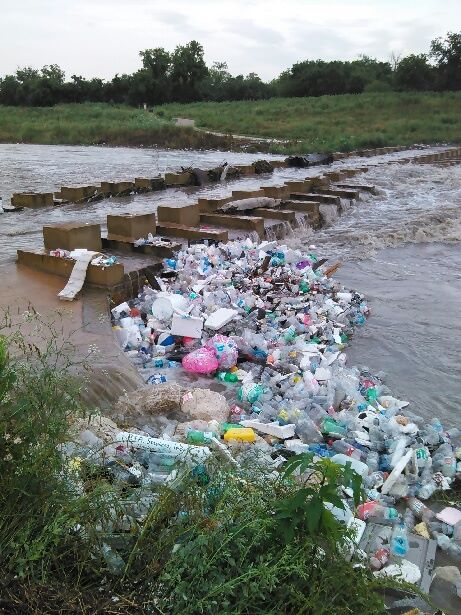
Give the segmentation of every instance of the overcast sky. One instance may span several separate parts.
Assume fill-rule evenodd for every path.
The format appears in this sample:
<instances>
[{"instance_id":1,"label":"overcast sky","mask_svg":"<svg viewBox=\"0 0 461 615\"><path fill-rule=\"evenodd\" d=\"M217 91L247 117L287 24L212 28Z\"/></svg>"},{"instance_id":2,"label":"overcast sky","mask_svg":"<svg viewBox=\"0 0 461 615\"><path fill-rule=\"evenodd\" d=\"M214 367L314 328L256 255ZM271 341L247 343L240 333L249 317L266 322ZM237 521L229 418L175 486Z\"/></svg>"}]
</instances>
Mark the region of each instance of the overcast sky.
<instances>
[{"instance_id":1,"label":"overcast sky","mask_svg":"<svg viewBox=\"0 0 461 615\"><path fill-rule=\"evenodd\" d=\"M20 66L40 67L46 64L57 63L65 70L68 77L73 74L110 78L116 73L132 72L140 67L139 50L159 46L170 50L195 38L204 46L206 62L226 61L232 74L256 72L264 79L271 79L295 62L304 59L355 59L361 52L387 61L392 52L399 54L427 52L430 40L447 32L461 30L461 0L161 0L0 0L0 75L13 72Z\"/></svg>"}]
</instances>

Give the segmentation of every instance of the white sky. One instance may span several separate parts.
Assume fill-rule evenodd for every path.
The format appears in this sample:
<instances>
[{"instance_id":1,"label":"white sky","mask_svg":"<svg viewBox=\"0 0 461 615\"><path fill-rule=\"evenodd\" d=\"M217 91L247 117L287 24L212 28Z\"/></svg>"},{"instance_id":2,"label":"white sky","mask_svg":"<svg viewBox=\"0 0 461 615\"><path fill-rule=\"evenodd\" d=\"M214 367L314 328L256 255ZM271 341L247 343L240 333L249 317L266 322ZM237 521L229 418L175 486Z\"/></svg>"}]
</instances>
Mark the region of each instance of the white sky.
<instances>
[{"instance_id":1,"label":"white sky","mask_svg":"<svg viewBox=\"0 0 461 615\"><path fill-rule=\"evenodd\" d=\"M361 52L387 61L393 51L398 54L427 52L432 39L447 32L461 30L461 0L169 0L0 0L0 76L13 72L20 66L40 67L46 64L58 63L69 78L72 74L110 78L116 73L130 73L140 67L139 50L160 46L170 50L195 38L204 46L206 62L226 61L232 74L256 72L265 80L271 79L297 61L305 59L355 59Z\"/></svg>"}]
</instances>

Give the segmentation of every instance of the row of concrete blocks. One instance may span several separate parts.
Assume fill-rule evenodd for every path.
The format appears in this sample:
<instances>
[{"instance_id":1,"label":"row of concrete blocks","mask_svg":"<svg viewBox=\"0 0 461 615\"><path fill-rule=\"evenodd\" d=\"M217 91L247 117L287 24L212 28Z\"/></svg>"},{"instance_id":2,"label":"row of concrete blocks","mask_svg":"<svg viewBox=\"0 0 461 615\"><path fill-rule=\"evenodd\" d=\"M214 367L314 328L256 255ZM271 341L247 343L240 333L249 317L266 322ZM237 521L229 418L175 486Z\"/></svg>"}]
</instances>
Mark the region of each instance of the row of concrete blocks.
<instances>
[{"instance_id":1,"label":"row of concrete blocks","mask_svg":"<svg viewBox=\"0 0 461 615\"><path fill-rule=\"evenodd\" d=\"M455 148L437 153L424 154L410 158L402 158L396 161L400 164L414 163L427 164L437 163L442 162L448 161L453 161L457 159L461 156L461 148Z\"/></svg>"},{"instance_id":2,"label":"row of concrete blocks","mask_svg":"<svg viewBox=\"0 0 461 615\"><path fill-rule=\"evenodd\" d=\"M257 232L261 237L265 234L264 220L286 221L295 226L297 214L301 213L309 216L310 221L314 227L320 220L320 204L327 203L339 207L340 197L355 198L359 195L356 188L371 189L369 186L354 186L348 183L344 187L328 188L329 181L339 181L360 171L356 169L339 173L332 172L326 177L309 179L299 182L290 182L279 188L279 194L284 200L281 209L256 208L248 215L229 215L218 213L201 213L199 203L178 208L159 206L157 211L158 223L154 213L138 214L127 213L107 216L108 239L101 238L101 228L99 224L68 223L43 227L44 246L47 251L59 248L70 250L78 248L100 251L104 248L127 249L163 257L170 255L181 246L173 243L168 247L150 245L134 247L134 240L149 233L188 239L209 239L226 242L229 233L221 228L242 229ZM73 261L38 252L18 251L18 263L52 274L69 277L73 266ZM93 266L88 267L86 283L93 286L109 288L122 287L126 276L122 263L104 268ZM266 195L263 188L258 191L235 191L225 202ZM202 224L209 224L221 230L193 228ZM309 193L309 188L314 188L317 192Z\"/></svg>"},{"instance_id":3,"label":"row of concrete blocks","mask_svg":"<svg viewBox=\"0 0 461 615\"><path fill-rule=\"evenodd\" d=\"M17 193L13 194L11 202L14 207L38 208L52 205L56 202L63 202L82 203L95 201L112 196L123 196L128 194L160 190L170 187L191 185L193 181L193 174L187 171L175 173L165 173L165 177L146 178L138 177L133 181L111 182L101 182L100 186L93 185L79 186L62 186L60 191L55 193ZM256 173L255 166L251 165L232 165L233 169L241 176L249 176ZM270 161L272 168L287 166L285 161Z\"/></svg>"},{"instance_id":4,"label":"row of concrete blocks","mask_svg":"<svg viewBox=\"0 0 461 615\"><path fill-rule=\"evenodd\" d=\"M164 177L148 178L135 178L134 182L130 181L114 182L101 182L100 186L91 185L74 187L70 186L63 186L59 192L36 193L32 192L13 194L11 202L14 207L39 208L53 205L55 201L66 201L76 203L80 203L97 200L111 196L128 194L132 192L147 192L174 186L186 186L191 184L191 173L186 171L178 173L166 173ZM333 153L333 159L338 160L352 156L370 156L399 151L404 148L398 147L387 147L370 150L361 150L348 153L340 152ZM231 165L243 176L249 176L255 174L255 166L251 165ZM270 161L272 168L284 168L288 163L284 160Z\"/></svg>"}]
</instances>

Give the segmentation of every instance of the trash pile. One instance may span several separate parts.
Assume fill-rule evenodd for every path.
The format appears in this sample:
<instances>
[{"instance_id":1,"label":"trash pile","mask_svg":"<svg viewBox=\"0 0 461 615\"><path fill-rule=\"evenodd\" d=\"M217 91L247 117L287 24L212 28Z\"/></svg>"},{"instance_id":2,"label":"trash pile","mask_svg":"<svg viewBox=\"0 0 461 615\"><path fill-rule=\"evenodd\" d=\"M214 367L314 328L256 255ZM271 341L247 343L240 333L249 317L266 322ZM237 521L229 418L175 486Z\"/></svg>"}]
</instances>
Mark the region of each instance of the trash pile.
<instances>
[{"instance_id":1,"label":"trash pile","mask_svg":"<svg viewBox=\"0 0 461 615\"><path fill-rule=\"evenodd\" d=\"M89 252L87 249L81 248L76 249L72 251L60 248L49 250L49 255L55 257L76 260L80 257L83 256ZM101 254L92 258L91 264L95 266L106 267L117 264L117 257L113 255L111 256Z\"/></svg>"},{"instance_id":2,"label":"trash pile","mask_svg":"<svg viewBox=\"0 0 461 615\"><path fill-rule=\"evenodd\" d=\"M461 448L454 448L459 429L446 430L436 417L428 422L409 409L409 403L395 398L384 382L384 374L372 374L367 368L348 367L344 350L356 327L364 325L369 309L362 294L346 290L328 275L338 266L327 268L312 250L305 253L274 242L255 243L251 239L216 245L193 245L164 262L164 272L153 287L146 284L137 299L117 305L112 311L114 332L128 356L144 378L147 387L120 400L113 417L138 426L122 433L112 422L109 439L90 428L81 433L81 444L93 449L96 443L105 449L107 463L121 480L144 487L164 484L176 479L178 458L197 469L215 452L237 466L249 460L276 473L293 454L310 453L342 465L349 464L361 476L367 499L355 510L348 493L341 493L346 510L332 509L337 518L357 528L357 543L374 574L400 575L428 590L422 568L412 556L418 536L428 558L432 541L461 560L461 512L450 508L436 514L422 503L437 491L449 489L461 469Z\"/></svg>"},{"instance_id":3,"label":"trash pile","mask_svg":"<svg viewBox=\"0 0 461 615\"><path fill-rule=\"evenodd\" d=\"M152 233L148 233L147 238L141 237L134 241L134 246L137 247L145 245L158 246L167 247L171 246L171 242L163 239L159 237L153 237Z\"/></svg>"}]
</instances>

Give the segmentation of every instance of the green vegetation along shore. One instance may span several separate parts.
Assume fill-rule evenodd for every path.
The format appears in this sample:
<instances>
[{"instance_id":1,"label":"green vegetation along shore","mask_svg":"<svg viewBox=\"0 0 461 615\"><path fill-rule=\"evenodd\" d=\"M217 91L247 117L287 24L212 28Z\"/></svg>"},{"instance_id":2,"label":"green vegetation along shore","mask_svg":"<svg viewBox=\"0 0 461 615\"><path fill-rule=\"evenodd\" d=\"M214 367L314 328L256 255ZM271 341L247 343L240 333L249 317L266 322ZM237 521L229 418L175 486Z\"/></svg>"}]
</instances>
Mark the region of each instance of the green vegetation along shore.
<instances>
[{"instance_id":1,"label":"green vegetation along shore","mask_svg":"<svg viewBox=\"0 0 461 615\"><path fill-rule=\"evenodd\" d=\"M461 141L461 92L433 93L405 93L387 92L301 98L276 98L268 100L214 103L172 104L161 107L165 117L181 116L194 119L197 126L220 132L301 141L292 147L301 152L324 151L348 151L363 147L375 147L421 143L429 144L441 142L457 143ZM272 151L278 151L281 147L275 144Z\"/></svg>"},{"instance_id":2,"label":"green vegetation along shore","mask_svg":"<svg viewBox=\"0 0 461 615\"><path fill-rule=\"evenodd\" d=\"M0 107L0 143L95 144L181 148L235 149L242 146L242 141L210 134L203 131L177 127L170 120L175 117L193 118L199 128L227 134L248 135L265 138L286 139L290 143L257 144L257 149L280 153L305 153L315 151L348 151L364 147L461 142L461 92L427 93L403 93L387 92L301 98L275 98L268 100L215 103L169 104L156 108L154 113L125 106L117 106L101 103L65 104L50 108Z\"/></svg>"},{"instance_id":3,"label":"green vegetation along shore","mask_svg":"<svg viewBox=\"0 0 461 615\"><path fill-rule=\"evenodd\" d=\"M173 148L217 148L225 146L227 140L186 128L177 127L172 123L161 119L153 113L122 105L112 105L105 103L82 103L80 104L64 104L53 107L20 107L0 106L0 143L68 144L73 145L153 146Z\"/></svg>"}]
</instances>

